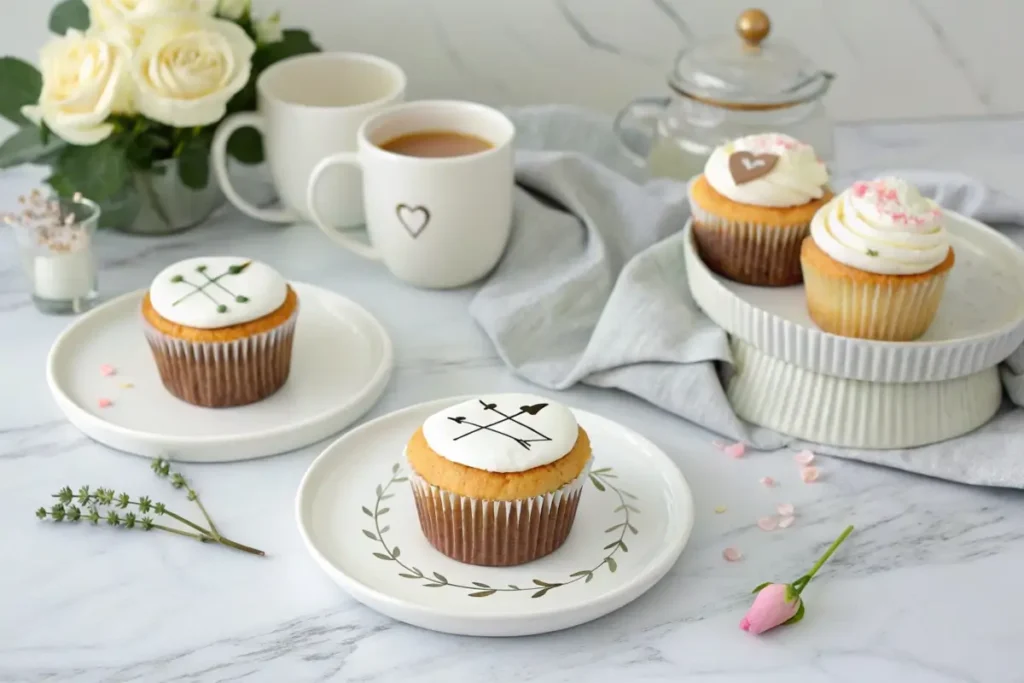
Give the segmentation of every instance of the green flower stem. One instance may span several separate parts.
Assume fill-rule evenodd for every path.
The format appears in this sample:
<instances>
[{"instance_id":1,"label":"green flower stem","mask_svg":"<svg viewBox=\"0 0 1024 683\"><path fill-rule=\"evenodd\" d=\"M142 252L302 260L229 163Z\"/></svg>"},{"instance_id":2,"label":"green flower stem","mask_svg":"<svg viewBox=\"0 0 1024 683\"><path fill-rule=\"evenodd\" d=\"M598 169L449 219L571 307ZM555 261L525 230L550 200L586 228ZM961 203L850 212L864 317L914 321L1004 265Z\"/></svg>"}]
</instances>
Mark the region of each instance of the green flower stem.
<instances>
[{"instance_id":1,"label":"green flower stem","mask_svg":"<svg viewBox=\"0 0 1024 683\"><path fill-rule=\"evenodd\" d=\"M793 582L794 591L799 595L806 586L819 570L853 531L854 527L850 524L835 540L813 566L808 573Z\"/></svg>"},{"instance_id":2,"label":"green flower stem","mask_svg":"<svg viewBox=\"0 0 1024 683\"><path fill-rule=\"evenodd\" d=\"M156 513L165 515L191 528L208 537L216 540L216 537L208 530L169 510L164 509L163 513ZM74 496L82 505L91 504L99 506L107 505L100 501L96 494L91 494L88 499L83 501L80 496ZM140 508L140 501L128 501L127 504ZM52 494L52 498L61 498L60 494ZM153 504L148 507L152 508Z\"/></svg>"}]
</instances>

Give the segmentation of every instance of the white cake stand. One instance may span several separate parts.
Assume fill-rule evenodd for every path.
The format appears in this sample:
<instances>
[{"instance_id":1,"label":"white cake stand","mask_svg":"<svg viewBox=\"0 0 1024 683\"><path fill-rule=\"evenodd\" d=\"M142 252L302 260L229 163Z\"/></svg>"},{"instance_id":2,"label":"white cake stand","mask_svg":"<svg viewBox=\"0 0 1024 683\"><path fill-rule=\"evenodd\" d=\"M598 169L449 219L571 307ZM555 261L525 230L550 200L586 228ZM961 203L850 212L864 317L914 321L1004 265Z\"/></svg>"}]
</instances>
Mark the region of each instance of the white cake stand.
<instances>
[{"instance_id":1,"label":"white cake stand","mask_svg":"<svg viewBox=\"0 0 1024 683\"><path fill-rule=\"evenodd\" d=\"M834 446L866 448L896 448L917 446L953 438L985 424L999 408L1002 392L997 366L1024 341L1024 253L1008 238L974 220L947 211L947 226L957 259L934 323L922 338L913 342L882 342L829 335L816 327L807 313L803 287L761 288L734 283L711 272L698 256L689 224L684 244L688 281L694 298L709 317L729 333L737 368L727 382L727 393L737 414L748 421L797 437Z\"/></svg>"}]
</instances>

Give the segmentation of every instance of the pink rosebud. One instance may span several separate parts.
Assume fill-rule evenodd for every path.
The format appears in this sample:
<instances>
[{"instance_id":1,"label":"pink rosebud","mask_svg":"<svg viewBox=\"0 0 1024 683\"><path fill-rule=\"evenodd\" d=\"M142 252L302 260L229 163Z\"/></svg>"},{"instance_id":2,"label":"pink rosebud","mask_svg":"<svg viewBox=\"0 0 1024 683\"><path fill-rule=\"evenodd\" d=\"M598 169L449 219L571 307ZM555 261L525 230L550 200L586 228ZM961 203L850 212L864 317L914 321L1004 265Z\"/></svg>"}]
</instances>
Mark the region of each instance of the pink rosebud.
<instances>
[{"instance_id":1,"label":"pink rosebud","mask_svg":"<svg viewBox=\"0 0 1024 683\"><path fill-rule=\"evenodd\" d=\"M785 623L796 615L801 605L801 600L798 594L788 585L770 583L758 591L756 598L747 613L740 622L740 628L753 634L759 634Z\"/></svg>"}]
</instances>

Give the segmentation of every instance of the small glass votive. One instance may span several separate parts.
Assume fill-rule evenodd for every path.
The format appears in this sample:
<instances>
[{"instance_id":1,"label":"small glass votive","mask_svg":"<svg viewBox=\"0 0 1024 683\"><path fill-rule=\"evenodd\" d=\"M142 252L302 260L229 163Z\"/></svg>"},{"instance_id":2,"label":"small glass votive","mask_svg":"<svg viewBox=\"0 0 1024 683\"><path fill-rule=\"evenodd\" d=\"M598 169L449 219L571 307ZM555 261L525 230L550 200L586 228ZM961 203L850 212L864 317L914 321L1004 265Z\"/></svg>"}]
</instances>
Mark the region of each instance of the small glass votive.
<instances>
[{"instance_id":1,"label":"small glass votive","mask_svg":"<svg viewBox=\"0 0 1024 683\"><path fill-rule=\"evenodd\" d=\"M96 203L77 194L72 198L47 198L36 189L30 195L19 198L19 209L17 213L6 216L5 221L14 227L25 272L30 284L33 302L40 311L49 314L69 314L80 313L90 309L98 299L96 259L92 250L101 210Z\"/></svg>"}]
</instances>

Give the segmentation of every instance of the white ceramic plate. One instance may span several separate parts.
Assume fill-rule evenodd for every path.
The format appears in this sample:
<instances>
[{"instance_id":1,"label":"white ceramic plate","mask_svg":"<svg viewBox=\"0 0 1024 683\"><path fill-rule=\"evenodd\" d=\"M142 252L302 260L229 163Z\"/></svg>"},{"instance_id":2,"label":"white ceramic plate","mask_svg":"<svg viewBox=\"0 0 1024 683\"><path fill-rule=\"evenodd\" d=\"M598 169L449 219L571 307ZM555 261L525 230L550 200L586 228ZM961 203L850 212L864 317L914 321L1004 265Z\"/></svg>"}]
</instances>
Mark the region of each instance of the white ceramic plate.
<instances>
[{"instance_id":1,"label":"white ceramic plate","mask_svg":"<svg viewBox=\"0 0 1024 683\"><path fill-rule=\"evenodd\" d=\"M308 445L342 430L368 411L383 392L393 368L392 344L385 330L371 314L347 298L312 285L291 282L300 298L301 308L295 336L290 378L280 390L263 401L242 407L213 409L194 406L176 398L163 387L140 325L141 290L121 296L92 311L68 327L54 343L47 361L47 381L59 406L72 423L90 437L115 449L149 457L170 456L181 461L206 462L232 461L277 454ZM106 363L117 370L114 376L104 376L99 368ZM109 407L99 407L100 398L112 401Z\"/></svg>"},{"instance_id":2,"label":"white ceramic plate","mask_svg":"<svg viewBox=\"0 0 1024 683\"><path fill-rule=\"evenodd\" d=\"M1014 242L978 221L947 211L947 226L956 256L936 318L924 336L915 342L885 342L848 338L822 332L808 316L803 286L772 288L741 285L710 272L696 252L689 224L684 242L688 281L695 300L715 323L768 355L812 371L836 377L894 383L936 381L965 376L995 366L1011 354L1024 340L1024 253Z\"/></svg>"},{"instance_id":3,"label":"white ceramic plate","mask_svg":"<svg viewBox=\"0 0 1024 683\"><path fill-rule=\"evenodd\" d=\"M300 533L313 557L335 582L364 604L395 619L435 631L475 636L518 636L555 631L590 621L624 606L650 588L671 568L688 540L694 517L692 495L680 471L660 449L638 434L607 419L580 410L573 411L582 427L588 431L594 448L593 474L603 491L592 480L585 485L575 523L566 544L550 555L519 567L480 567L458 563L435 550L421 534L403 455L405 443L430 414L470 397L456 397L412 406L367 423L341 437L316 459L300 484L295 507Z\"/></svg>"}]
</instances>

